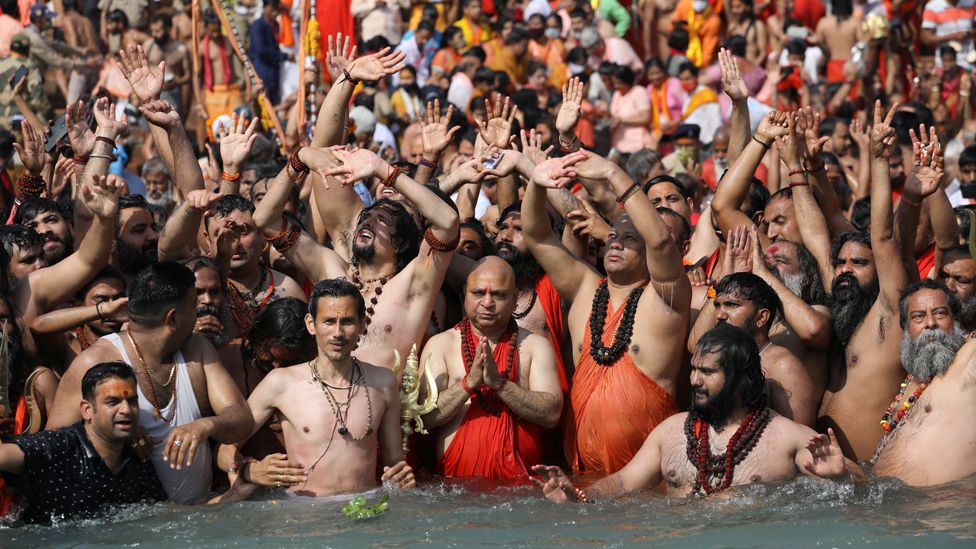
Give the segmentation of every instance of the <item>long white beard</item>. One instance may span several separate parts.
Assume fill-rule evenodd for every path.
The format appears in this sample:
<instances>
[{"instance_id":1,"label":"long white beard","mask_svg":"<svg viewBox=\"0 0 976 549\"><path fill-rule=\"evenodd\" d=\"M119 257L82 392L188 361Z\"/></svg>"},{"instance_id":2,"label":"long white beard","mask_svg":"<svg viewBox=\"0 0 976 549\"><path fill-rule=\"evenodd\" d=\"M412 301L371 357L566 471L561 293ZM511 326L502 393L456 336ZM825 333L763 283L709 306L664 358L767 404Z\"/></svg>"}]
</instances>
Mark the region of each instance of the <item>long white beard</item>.
<instances>
[{"instance_id":1,"label":"long white beard","mask_svg":"<svg viewBox=\"0 0 976 549\"><path fill-rule=\"evenodd\" d=\"M938 329L927 330L914 339L905 331L901 343L901 359L904 369L911 374L921 382L927 382L937 376L944 374L948 369L958 351L965 342L965 334L957 321L949 332Z\"/></svg>"}]
</instances>

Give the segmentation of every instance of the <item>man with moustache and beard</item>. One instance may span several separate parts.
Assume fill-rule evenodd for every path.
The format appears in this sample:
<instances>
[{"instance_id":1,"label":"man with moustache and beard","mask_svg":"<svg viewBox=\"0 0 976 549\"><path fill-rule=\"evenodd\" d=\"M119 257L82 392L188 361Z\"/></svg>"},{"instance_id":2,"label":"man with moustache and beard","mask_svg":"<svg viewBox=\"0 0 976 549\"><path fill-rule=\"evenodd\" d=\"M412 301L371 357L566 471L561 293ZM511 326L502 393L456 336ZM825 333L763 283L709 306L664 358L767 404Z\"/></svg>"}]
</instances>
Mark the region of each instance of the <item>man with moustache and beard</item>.
<instances>
[{"instance_id":1,"label":"man with moustache and beard","mask_svg":"<svg viewBox=\"0 0 976 549\"><path fill-rule=\"evenodd\" d=\"M144 42L143 47L150 65L155 67L162 61L166 61L163 88L159 97L169 102L183 118L187 112L192 70L189 48L172 37L172 17L167 14L157 14L150 19L149 24L151 39Z\"/></svg>"},{"instance_id":2,"label":"man with moustache and beard","mask_svg":"<svg viewBox=\"0 0 976 549\"><path fill-rule=\"evenodd\" d=\"M141 195L129 195L119 199L119 207L117 215L115 247L113 252L112 265L121 271L126 277L127 284L131 284L137 274L144 268L156 262L159 236L158 226L145 197Z\"/></svg>"},{"instance_id":3,"label":"man with moustache and beard","mask_svg":"<svg viewBox=\"0 0 976 549\"><path fill-rule=\"evenodd\" d=\"M821 405L818 427L821 431L828 427L834 427L846 457L859 461L869 459L884 432L878 428L874 414L889 404L888 394L877 387L895 387L903 377L900 359L901 330L895 320L902 290L908 285L909 277L902 259L903 251L894 227L888 163L895 140L895 131L891 124L897 104L883 117L879 100L875 106L870 146L872 177L870 234L855 232L841 234L832 242L829 255L833 270L831 309L835 333L843 351L843 359L832 359L828 387ZM916 142L912 175L906 179L898 214L901 234L914 235L922 200L940 189L942 157L937 141L925 147ZM803 174L790 179L805 183L807 177Z\"/></svg>"},{"instance_id":4,"label":"man with moustache and beard","mask_svg":"<svg viewBox=\"0 0 976 549\"><path fill-rule=\"evenodd\" d=\"M823 435L778 414L767 405L758 346L750 335L734 326L720 325L707 332L698 343L691 364L692 405L690 411L671 416L652 431L634 458L619 471L601 479L584 490L575 487L559 467L539 465L533 469L542 479L533 479L549 500L559 503L571 501L586 502L597 499L615 498L637 490L656 487L665 480L668 496L707 496L734 486L754 483L790 480L798 474L833 479L847 478L850 474L833 432ZM725 452L717 454L710 448L726 448Z\"/></svg>"},{"instance_id":5,"label":"man with moustache and beard","mask_svg":"<svg viewBox=\"0 0 976 549\"><path fill-rule=\"evenodd\" d=\"M172 179L163 159L159 156L154 156L146 161L142 167L140 173L146 187L145 198L156 217L157 222L162 225L171 215L176 204L172 189Z\"/></svg>"},{"instance_id":6,"label":"man with moustache and beard","mask_svg":"<svg viewBox=\"0 0 976 549\"><path fill-rule=\"evenodd\" d=\"M900 302L900 322L904 333L901 343L901 363L908 375L901 384L897 394L881 417L880 431L885 433L875 452L873 472L879 476L893 476L912 486L929 486L943 484L969 477L976 473L976 365L976 342L966 343L965 335L956 318L960 310L960 301L942 282L926 279L907 288Z\"/></svg>"},{"instance_id":7,"label":"man with moustache and beard","mask_svg":"<svg viewBox=\"0 0 976 549\"><path fill-rule=\"evenodd\" d=\"M568 342L563 305L562 301L550 278L529 250L522 236L522 201L517 201L503 210L497 223L498 231L495 238L496 255L508 263L513 268L518 296L516 308L512 315L520 327L534 334L546 337L550 342L556 357L562 391L568 391L568 378L571 374L566 372L564 360L563 346Z\"/></svg>"},{"instance_id":8,"label":"man with moustache and beard","mask_svg":"<svg viewBox=\"0 0 976 549\"><path fill-rule=\"evenodd\" d=\"M74 251L74 241L70 215L64 205L51 199L39 197L32 197L24 201L17 210L12 223L33 229L44 238L43 249L44 260L48 266L54 265L62 260Z\"/></svg>"},{"instance_id":9,"label":"man with moustache and beard","mask_svg":"<svg viewBox=\"0 0 976 549\"><path fill-rule=\"evenodd\" d=\"M967 246L958 246L944 251L942 258L942 267L939 278L959 300L962 306L956 317L964 332L970 334L976 331L976 260L972 256L971 248Z\"/></svg>"}]
</instances>

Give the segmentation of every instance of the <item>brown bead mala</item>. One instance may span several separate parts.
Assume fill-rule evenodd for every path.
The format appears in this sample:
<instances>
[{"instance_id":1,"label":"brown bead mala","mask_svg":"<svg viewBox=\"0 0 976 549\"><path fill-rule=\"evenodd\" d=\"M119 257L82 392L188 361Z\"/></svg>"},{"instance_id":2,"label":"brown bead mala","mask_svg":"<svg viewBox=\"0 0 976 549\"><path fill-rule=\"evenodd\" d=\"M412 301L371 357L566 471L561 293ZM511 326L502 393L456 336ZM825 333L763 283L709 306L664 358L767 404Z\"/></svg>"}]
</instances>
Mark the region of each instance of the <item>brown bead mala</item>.
<instances>
[{"instance_id":1,"label":"brown bead mala","mask_svg":"<svg viewBox=\"0 0 976 549\"><path fill-rule=\"evenodd\" d=\"M771 409L763 403L751 410L728 442L725 455L712 455L709 446L709 425L694 412L689 412L684 427L687 443L687 457L697 469L693 492L700 495L709 495L727 488L732 484L735 466L741 463L749 454L758 442L771 419ZM712 486L712 479L722 479L717 486Z\"/></svg>"},{"instance_id":2,"label":"brown bead mala","mask_svg":"<svg viewBox=\"0 0 976 549\"><path fill-rule=\"evenodd\" d=\"M84 326L78 326L74 331L75 336L77 341L78 341L82 351L88 349L91 345L84 333Z\"/></svg>"},{"instance_id":3,"label":"brown bead mala","mask_svg":"<svg viewBox=\"0 0 976 549\"><path fill-rule=\"evenodd\" d=\"M590 346L590 354L597 363L605 366L609 366L616 362L626 349L631 340L638 304L645 287L634 288L628 297L623 315L610 348L603 345L602 338L609 305L609 293L607 280L603 279L594 294L589 321L591 339Z\"/></svg>"},{"instance_id":4,"label":"brown bead mala","mask_svg":"<svg viewBox=\"0 0 976 549\"><path fill-rule=\"evenodd\" d=\"M432 251L443 252L443 253L452 252L456 249L458 244L460 241L460 233L458 233L452 241L448 242L440 241L433 233L432 228L428 227L424 234L424 239Z\"/></svg>"},{"instance_id":5,"label":"brown bead mala","mask_svg":"<svg viewBox=\"0 0 976 549\"><path fill-rule=\"evenodd\" d=\"M384 276L377 279L363 281L360 277L360 272L357 264L352 268L352 281L355 287L363 294L366 290L366 285L370 283L376 282L377 286L374 290L374 294L369 300L366 309L366 314L364 320L364 335L368 330L372 317L375 312L375 308L378 303L379 298L382 294L384 285L396 275L393 274Z\"/></svg>"},{"instance_id":6,"label":"brown bead mala","mask_svg":"<svg viewBox=\"0 0 976 549\"><path fill-rule=\"evenodd\" d=\"M29 198L40 196L46 188L43 178L24 172L17 181L15 194L16 200L24 201Z\"/></svg>"},{"instance_id":7,"label":"brown bead mala","mask_svg":"<svg viewBox=\"0 0 976 549\"><path fill-rule=\"evenodd\" d=\"M507 339L509 347L504 366L497 364L501 377L507 381L516 382L518 377L517 352L518 327L514 319L510 319L508 326L499 339L500 342ZM466 375L470 370L474 359L475 349L477 344L469 319L464 319L455 327L460 331L463 361ZM499 416L502 410L503 404L497 395L487 385L483 384L476 390L470 391L472 401L494 416Z\"/></svg>"},{"instance_id":8,"label":"brown bead mala","mask_svg":"<svg viewBox=\"0 0 976 549\"><path fill-rule=\"evenodd\" d=\"M265 280L270 280L265 297L258 303L253 294L247 291L247 296L233 284L228 283L227 301L231 316L241 333L248 333L253 325L254 320L258 312L272 299L274 292L274 277L269 267L263 265L262 276L258 286L263 286Z\"/></svg>"}]
</instances>

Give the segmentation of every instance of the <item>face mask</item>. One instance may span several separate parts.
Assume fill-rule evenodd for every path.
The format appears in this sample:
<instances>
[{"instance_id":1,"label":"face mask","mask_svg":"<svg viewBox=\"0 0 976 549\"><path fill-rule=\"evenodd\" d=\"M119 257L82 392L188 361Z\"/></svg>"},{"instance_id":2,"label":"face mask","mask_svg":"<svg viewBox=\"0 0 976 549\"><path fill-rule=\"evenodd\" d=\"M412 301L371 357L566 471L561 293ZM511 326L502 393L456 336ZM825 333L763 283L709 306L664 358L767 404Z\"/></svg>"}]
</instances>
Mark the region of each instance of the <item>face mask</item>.
<instances>
[{"instance_id":1,"label":"face mask","mask_svg":"<svg viewBox=\"0 0 976 549\"><path fill-rule=\"evenodd\" d=\"M569 73L573 75L577 75L583 73L586 68L582 65L574 64L569 62L568 67Z\"/></svg>"},{"instance_id":2,"label":"face mask","mask_svg":"<svg viewBox=\"0 0 976 549\"><path fill-rule=\"evenodd\" d=\"M546 28L544 34L546 37L552 39L556 39L560 37L560 30L557 28Z\"/></svg>"},{"instance_id":3,"label":"face mask","mask_svg":"<svg viewBox=\"0 0 976 549\"><path fill-rule=\"evenodd\" d=\"M694 0L692 5L693 9L696 13L700 13L704 11L708 6L708 0Z\"/></svg>"},{"instance_id":4,"label":"face mask","mask_svg":"<svg viewBox=\"0 0 976 549\"><path fill-rule=\"evenodd\" d=\"M682 80L680 84L683 90L689 93L693 92L697 87L697 81L688 81L688 82L683 81Z\"/></svg>"}]
</instances>

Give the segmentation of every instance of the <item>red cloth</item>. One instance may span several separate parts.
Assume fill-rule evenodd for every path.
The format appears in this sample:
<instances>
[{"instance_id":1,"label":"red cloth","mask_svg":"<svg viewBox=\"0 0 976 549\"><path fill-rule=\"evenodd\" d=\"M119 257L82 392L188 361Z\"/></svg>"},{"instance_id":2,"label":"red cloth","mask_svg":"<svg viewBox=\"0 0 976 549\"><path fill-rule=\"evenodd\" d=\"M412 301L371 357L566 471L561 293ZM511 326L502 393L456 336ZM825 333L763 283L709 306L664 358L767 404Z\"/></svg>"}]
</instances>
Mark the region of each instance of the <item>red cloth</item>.
<instances>
[{"instance_id":1,"label":"red cloth","mask_svg":"<svg viewBox=\"0 0 976 549\"><path fill-rule=\"evenodd\" d=\"M0 475L0 517L6 517L13 507L16 500L16 493L6 485L4 479ZM18 400L17 407L14 418L14 431L17 435L23 433L29 420L29 413L25 397L22 395Z\"/></svg>"},{"instance_id":2,"label":"red cloth","mask_svg":"<svg viewBox=\"0 0 976 549\"><path fill-rule=\"evenodd\" d=\"M324 62L325 54L328 50L328 38L341 32L344 37L349 37L352 46L356 47L356 33L354 20L350 8L351 0L318 0L316 4L316 12L314 16L318 20L320 32L320 49L321 55L320 60Z\"/></svg>"},{"instance_id":3,"label":"red cloth","mask_svg":"<svg viewBox=\"0 0 976 549\"><path fill-rule=\"evenodd\" d=\"M203 57L204 85L208 91L213 91L214 87L212 62L210 60L209 52L210 38L209 34L205 34L203 41L203 49L204 53ZM223 84L231 84L232 79L230 59L227 50L227 44L225 39L221 38L217 44L220 54L221 63L223 67Z\"/></svg>"},{"instance_id":4,"label":"red cloth","mask_svg":"<svg viewBox=\"0 0 976 549\"><path fill-rule=\"evenodd\" d=\"M500 412L496 417L482 406L484 396L477 392L471 399L467 412L438 466L438 470L448 477L472 478L479 477L495 480L525 480L529 478L531 467L542 462L542 447L539 426L520 420L500 399L493 395L494 404L500 405ZM493 349L493 357L500 371L504 371L511 341L504 336ZM516 383L519 378L518 365L518 352L514 352L509 371L509 380ZM477 336L472 333L473 343L477 346ZM471 365L465 364L466 373Z\"/></svg>"},{"instance_id":5,"label":"red cloth","mask_svg":"<svg viewBox=\"0 0 976 549\"><path fill-rule=\"evenodd\" d=\"M560 379L560 385L564 395L569 389L569 384L562 353L562 343L566 335L566 329L560 297L549 276L544 274L536 283L535 288L537 297L544 311L551 345L555 354L557 367Z\"/></svg>"},{"instance_id":6,"label":"red cloth","mask_svg":"<svg viewBox=\"0 0 976 549\"><path fill-rule=\"evenodd\" d=\"M618 471L632 459L653 429L664 420L680 410L673 396L637 368L627 351L611 366L601 366L590 355L591 335L587 324L582 346L582 353L574 375L571 402L565 413L565 450L567 461L575 473L610 474ZM615 311L609 303L602 340L606 346L611 344L623 315L625 304L621 304Z\"/></svg>"},{"instance_id":7,"label":"red cloth","mask_svg":"<svg viewBox=\"0 0 976 549\"><path fill-rule=\"evenodd\" d=\"M809 29L816 29L818 21L825 16L826 12L825 3L821 0L795 0L794 5L793 17L801 21L803 25Z\"/></svg>"},{"instance_id":8,"label":"red cloth","mask_svg":"<svg viewBox=\"0 0 976 549\"><path fill-rule=\"evenodd\" d=\"M917 265L920 279L924 279L928 277L929 274L934 267L935 263L935 252L936 246L933 242L925 251L916 258Z\"/></svg>"}]
</instances>

